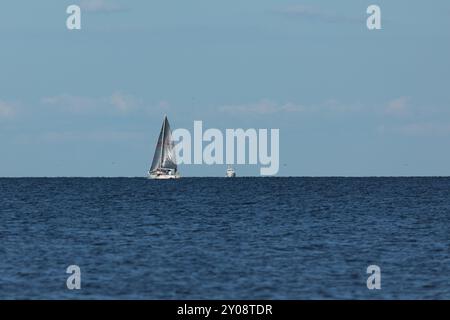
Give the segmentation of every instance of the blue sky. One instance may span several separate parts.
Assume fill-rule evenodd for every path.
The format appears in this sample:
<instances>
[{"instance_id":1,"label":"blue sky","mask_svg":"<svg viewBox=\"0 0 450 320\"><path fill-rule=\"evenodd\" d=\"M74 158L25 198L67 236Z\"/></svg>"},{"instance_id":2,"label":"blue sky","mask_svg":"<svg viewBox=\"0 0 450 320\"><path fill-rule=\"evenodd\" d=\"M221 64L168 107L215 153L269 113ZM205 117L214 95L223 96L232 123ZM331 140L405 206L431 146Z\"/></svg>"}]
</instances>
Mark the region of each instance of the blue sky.
<instances>
[{"instance_id":1,"label":"blue sky","mask_svg":"<svg viewBox=\"0 0 450 320\"><path fill-rule=\"evenodd\" d=\"M29 1L19 0L0 3L0 176L144 176L150 164L163 117L166 112L173 128L193 128L193 120L203 120L205 128L280 128L280 176L369 176L450 175L450 1L438 0L429 3L422 1L274 1L263 0L245 1L125 1L115 0ZM224 176L225 166L181 166L182 176ZM66 30L66 6L79 3L82 8L82 31ZM370 31L366 28L366 7L377 3L382 9L382 30ZM239 175L259 175L259 166L237 166Z\"/></svg>"}]
</instances>

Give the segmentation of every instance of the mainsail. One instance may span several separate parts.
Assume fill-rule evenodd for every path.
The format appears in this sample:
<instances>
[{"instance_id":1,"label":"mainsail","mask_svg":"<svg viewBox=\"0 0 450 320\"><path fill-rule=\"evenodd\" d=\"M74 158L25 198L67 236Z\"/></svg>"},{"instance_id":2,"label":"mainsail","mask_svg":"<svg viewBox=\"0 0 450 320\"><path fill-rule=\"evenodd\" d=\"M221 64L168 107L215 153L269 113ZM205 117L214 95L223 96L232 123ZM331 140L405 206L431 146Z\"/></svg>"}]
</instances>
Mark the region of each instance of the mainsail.
<instances>
[{"instance_id":1,"label":"mainsail","mask_svg":"<svg viewBox=\"0 0 450 320\"><path fill-rule=\"evenodd\" d=\"M170 126L168 121L167 116L165 116L159 137L158 139L154 156L150 170L150 172L154 171L158 169L171 169L176 172L177 168L176 159Z\"/></svg>"}]
</instances>

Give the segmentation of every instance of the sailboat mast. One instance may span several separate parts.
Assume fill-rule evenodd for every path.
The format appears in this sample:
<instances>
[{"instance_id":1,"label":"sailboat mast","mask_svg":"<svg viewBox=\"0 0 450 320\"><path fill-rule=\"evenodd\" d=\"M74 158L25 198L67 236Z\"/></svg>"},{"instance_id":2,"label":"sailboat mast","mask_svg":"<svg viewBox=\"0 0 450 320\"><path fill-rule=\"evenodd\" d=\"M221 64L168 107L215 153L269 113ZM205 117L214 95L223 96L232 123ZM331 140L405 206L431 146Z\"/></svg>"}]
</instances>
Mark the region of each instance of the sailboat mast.
<instances>
[{"instance_id":1,"label":"sailboat mast","mask_svg":"<svg viewBox=\"0 0 450 320\"><path fill-rule=\"evenodd\" d=\"M165 116L163 124L162 137L161 145L160 162L160 166L158 167L162 168L163 154L164 149L163 148L164 144L165 130L166 122L166 118Z\"/></svg>"}]
</instances>

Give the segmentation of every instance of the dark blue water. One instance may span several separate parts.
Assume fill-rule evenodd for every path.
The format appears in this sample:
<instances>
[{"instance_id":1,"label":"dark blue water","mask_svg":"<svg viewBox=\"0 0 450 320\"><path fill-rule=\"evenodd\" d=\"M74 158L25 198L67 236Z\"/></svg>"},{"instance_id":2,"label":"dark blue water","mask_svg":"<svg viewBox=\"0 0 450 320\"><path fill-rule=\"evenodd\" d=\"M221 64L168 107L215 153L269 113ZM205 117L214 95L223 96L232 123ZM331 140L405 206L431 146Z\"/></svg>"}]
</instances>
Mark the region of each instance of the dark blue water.
<instances>
[{"instance_id":1,"label":"dark blue water","mask_svg":"<svg viewBox=\"0 0 450 320\"><path fill-rule=\"evenodd\" d=\"M390 299L450 299L450 178L240 178L234 179L212 178L186 178L175 181L152 181L144 179L90 179L63 178L59 179L0 179L0 299L99 298L152 299ZM81 267L81 290L67 290L66 285L66 268L73 263ZM381 290L367 290L366 267L376 263L381 269Z\"/></svg>"}]
</instances>

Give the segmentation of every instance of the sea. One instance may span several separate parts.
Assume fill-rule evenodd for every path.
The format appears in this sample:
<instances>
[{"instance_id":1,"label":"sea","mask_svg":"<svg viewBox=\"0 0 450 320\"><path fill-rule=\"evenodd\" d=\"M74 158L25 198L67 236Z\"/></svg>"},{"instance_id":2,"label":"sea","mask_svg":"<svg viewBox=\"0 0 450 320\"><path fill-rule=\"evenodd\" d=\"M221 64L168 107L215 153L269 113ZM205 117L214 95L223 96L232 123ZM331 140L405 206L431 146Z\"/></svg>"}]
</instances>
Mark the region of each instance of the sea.
<instances>
[{"instance_id":1,"label":"sea","mask_svg":"<svg viewBox=\"0 0 450 320\"><path fill-rule=\"evenodd\" d=\"M141 178L0 178L0 299L299 299L450 299L450 178L428 177L388 178L368 178L259 177L255 178L184 178L177 180L149 180ZM79 289L69 289L75 274L69 266L78 266Z\"/></svg>"}]
</instances>

